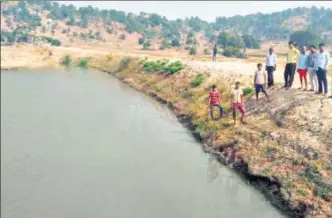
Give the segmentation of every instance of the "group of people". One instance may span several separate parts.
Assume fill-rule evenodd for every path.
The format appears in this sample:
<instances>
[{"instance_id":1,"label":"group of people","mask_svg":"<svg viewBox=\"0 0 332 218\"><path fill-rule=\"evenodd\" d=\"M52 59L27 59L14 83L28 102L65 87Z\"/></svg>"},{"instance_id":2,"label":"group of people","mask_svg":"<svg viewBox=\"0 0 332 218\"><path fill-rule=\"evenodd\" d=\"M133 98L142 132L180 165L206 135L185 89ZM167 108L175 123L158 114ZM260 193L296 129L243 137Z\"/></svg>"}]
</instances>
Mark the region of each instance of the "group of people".
<instances>
[{"instance_id":1,"label":"group of people","mask_svg":"<svg viewBox=\"0 0 332 218\"><path fill-rule=\"evenodd\" d=\"M328 95L328 87L327 72L330 60L330 56L328 52L324 43L319 44L319 48L317 52L316 46L312 45L308 47L303 45L299 51L295 42L289 41L289 50L287 56L287 63L285 67L284 74L284 80L285 82L284 87L289 90L293 84L296 71L298 72L301 85L300 89L307 91L311 91L326 96ZM266 57L266 69L268 76L268 87L274 86L273 73L276 69L276 55L274 52L273 48L270 48L269 52ZM309 74L310 85L310 89L308 89L308 84L307 75Z\"/></svg>"},{"instance_id":2,"label":"group of people","mask_svg":"<svg viewBox=\"0 0 332 218\"><path fill-rule=\"evenodd\" d=\"M298 52L297 45L295 42L289 41L289 50L287 56L287 61L284 72L284 78L285 82L284 86L287 90L292 87L294 80L295 72L297 71L299 75L301 86L299 89L306 91L311 91L321 95L328 96L328 91L327 72L330 58L329 54L326 50L326 44L320 43L318 52L314 45L310 45L308 49L304 44ZM266 91L266 85L268 89L274 85L274 71L276 70L277 60L277 56L274 52L274 48L270 48L268 53L266 56L266 66L264 71L261 63L257 63L257 69L254 76L254 84L256 95L256 101L258 101L259 93L262 92L270 103L270 99L268 94ZM240 82L236 82L235 86L231 93L233 117L234 125L236 122L236 114L238 110L242 113L241 122L246 125L245 116L246 111L244 103L244 95L242 90L240 87ZM214 84L209 94L208 106L212 117L213 117L212 107L216 107L219 108L221 117L223 110L221 103L220 95L216 88L218 88ZM307 74L309 74L310 85L310 89L308 89ZM213 52L213 61L215 61L216 52Z\"/></svg>"}]
</instances>

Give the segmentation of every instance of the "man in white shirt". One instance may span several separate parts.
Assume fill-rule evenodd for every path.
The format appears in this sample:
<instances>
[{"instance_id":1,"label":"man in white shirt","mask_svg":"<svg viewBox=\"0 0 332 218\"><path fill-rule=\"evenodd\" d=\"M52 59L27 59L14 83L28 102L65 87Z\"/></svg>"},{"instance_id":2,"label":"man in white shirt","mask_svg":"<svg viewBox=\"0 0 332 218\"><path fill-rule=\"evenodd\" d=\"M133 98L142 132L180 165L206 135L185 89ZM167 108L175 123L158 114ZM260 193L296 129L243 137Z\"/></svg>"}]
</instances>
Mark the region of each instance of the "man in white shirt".
<instances>
[{"instance_id":1,"label":"man in white shirt","mask_svg":"<svg viewBox=\"0 0 332 218\"><path fill-rule=\"evenodd\" d=\"M268 74L268 87L270 87L274 85L274 80L273 73L276 69L276 61L277 57L275 53L273 48L270 48L268 54L266 56L266 70Z\"/></svg>"},{"instance_id":2,"label":"man in white shirt","mask_svg":"<svg viewBox=\"0 0 332 218\"><path fill-rule=\"evenodd\" d=\"M246 112L243 100L243 92L241 88L240 90L240 82L236 82L235 87L236 88L232 90L231 94L232 104L233 114L234 124L236 124L236 111L239 110L242 114L241 118L241 122L244 124L246 124L245 119L244 121L245 116L245 112Z\"/></svg>"},{"instance_id":3,"label":"man in white shirt","mask_svg":"<svg viewBox=\"0 0 332 218\"><path fill-rule=\"evenodd\" d=\"M317 54L315 64L315 69L317 74L318 82L318 90L317 94L322 94L326 96L328 95L328 88L327 75L327 71L329 63L329 59L330 59L329 53L325 50L325 44L323 43L322 42L319 46L319 50L320 50ZM324 89L324 94L323 91L323 87Z\"/></svg>"}]
</instances>

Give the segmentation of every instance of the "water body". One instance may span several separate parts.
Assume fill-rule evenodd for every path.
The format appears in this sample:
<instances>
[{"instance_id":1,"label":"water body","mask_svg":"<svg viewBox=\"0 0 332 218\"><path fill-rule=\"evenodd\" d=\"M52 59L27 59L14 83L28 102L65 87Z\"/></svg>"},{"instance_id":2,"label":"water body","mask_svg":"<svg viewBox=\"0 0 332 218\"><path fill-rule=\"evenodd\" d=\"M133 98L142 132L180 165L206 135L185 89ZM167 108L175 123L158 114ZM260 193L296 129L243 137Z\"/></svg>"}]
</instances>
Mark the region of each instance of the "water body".
<instances>
[{"instance_id":1,"label":"water body","mask_svg":"<svg viewBox=\"0 0 332 218\"><path fill-rule=\"evenodd\" d=\"M195 141L188 131L180 125L170 111L144 95L133 90L105 73L76 69L64 70L7 71L1 73L1 217L6 218L166 218L277 218L284 217L268 203L261 194L246 184L231 171L203 152L200 144Z\"/></svg>"}]
</instances>

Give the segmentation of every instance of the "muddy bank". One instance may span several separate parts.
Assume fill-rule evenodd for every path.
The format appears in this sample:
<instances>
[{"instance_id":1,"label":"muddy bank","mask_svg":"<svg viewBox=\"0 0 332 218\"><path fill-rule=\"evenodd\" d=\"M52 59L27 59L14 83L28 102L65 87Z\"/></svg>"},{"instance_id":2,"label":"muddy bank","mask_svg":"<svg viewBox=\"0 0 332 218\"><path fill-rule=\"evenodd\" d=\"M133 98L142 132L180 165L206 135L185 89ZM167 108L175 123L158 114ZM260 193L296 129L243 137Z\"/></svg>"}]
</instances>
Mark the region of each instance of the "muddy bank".
<instances>
[{"instance_id":1,"label":"muddy bank","mask_svg":"<svg viewBox=\"0 0 332 218\"><path fill-rule=\"evenodd\" d=\"M219 122L211 122L206 115L206 95L212 82L216 84L223 94L225 109L230 115L230 109L228 103L230 86L236 78L232 75L223 74L212 79L208 72L196 71L192 66L187 66L178 73L171 75L163 73L145 73L141 66L142 59L108 55L107 56L93 57L89 59L89 66L111 74L131 87L152 97L163 104L167 104L183 125L190 129L194 137L203 143L203 150L216 156L220 162L232 168L264 194L272 203L276 207L291 217L320 217L324 218L331 214L331 197L329 189L330 185L329 176L332 171L328 166L329 158L332 152L329 148L327 129L329 128L329 110L330 102L325 99L317 99L317 97L293 90L286 93L278 88L270 91L274 101L273 105L266 105L261 98L260 103L265 107L259 107L251 101L250 95L246 97L250 126L233 126L231 116L227 116ZM190 85L198 73L203 74L205 79L201 85L194 87ZM303 128L307 129L310 140L317 140L307 144L303 144L304 136L300 134ZM310 117L305 123L301 118L308 114L314 117L324 117L325 123L320 123ZM251 77L243 75L244 86L251 81ZM315 105L320 105L322 109L316 109ZM321 159L312 158L317 154ZM323 135L324 141L318 141ZM123 59L127 59L125 66ZM79 60L74 60L75 64Z\"/></svg>"}]
</instances>

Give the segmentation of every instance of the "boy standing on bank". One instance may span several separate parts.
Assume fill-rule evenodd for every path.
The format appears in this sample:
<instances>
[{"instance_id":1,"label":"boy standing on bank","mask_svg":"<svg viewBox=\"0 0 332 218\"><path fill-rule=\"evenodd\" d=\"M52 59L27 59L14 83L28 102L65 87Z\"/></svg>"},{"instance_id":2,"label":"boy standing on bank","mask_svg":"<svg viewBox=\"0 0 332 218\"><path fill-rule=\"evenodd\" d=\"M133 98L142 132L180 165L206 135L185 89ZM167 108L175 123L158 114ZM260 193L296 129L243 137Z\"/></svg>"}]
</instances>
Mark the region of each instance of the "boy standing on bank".
<instances>
[{"instance_id":1,"label":"boy standing on bank","mask_svg":"<svg viewBox=\"0 0 332 218\"><path fill-rule=\"evenodd\" d=\"M303 82L304 82L305 88L304 90L307 90L307 81L308 63L308 54L306 52L306 46L302 46L301 51L301 55L300 53L297 69L297 71L299 74L301 84L301 88L299 89L303 90Z\"/></svg>"},{"instance_id":2,"label":"boy standing on bank","mask_svg":"<svg viewBox=\"0 0 332 218\"><path fill-rule=\"evenodd\" d=\"M244 97L242 89L240 89L240 82L236 82L235 87L236 88L232 90L231 94L232 104L233 114L234 124L236 124L236 113L238 109L242 114L241 118L241 122L244 124L248 124L247 123L245 120L245 112L246 112L244 104L243 97Z\"/></svg>"},{"instance_id":3,"label":"boy standing on bank","mask_svg":"<svg viewBox=\"0 0 332 218\"><path fill-rule=\"evenodd\" d=\"M258 97L260 92L264 93L264 94L270 103L270 101L269 97L265 89L266 83L267 83L266 79L266 75L264 71L262 69L262 64L260 63L258 63L257 66L258 69L257 70L255 73L254 79L254 83L256 94L256 102L258 102Z\"/></svg>"}]
</instances>

